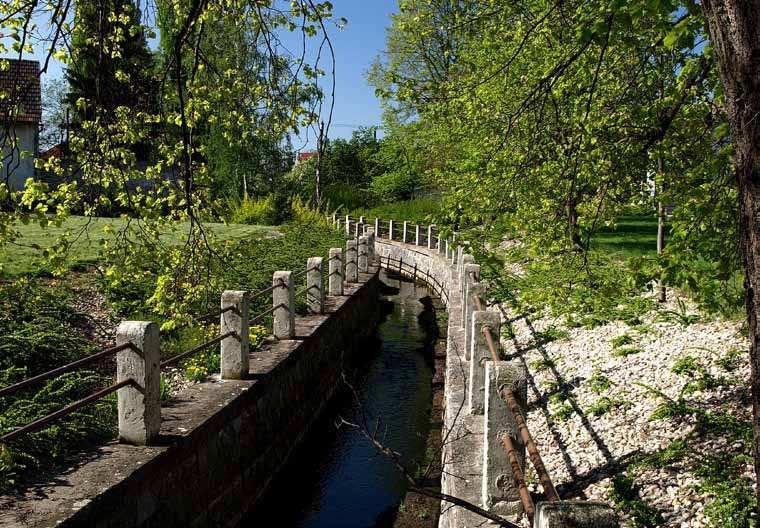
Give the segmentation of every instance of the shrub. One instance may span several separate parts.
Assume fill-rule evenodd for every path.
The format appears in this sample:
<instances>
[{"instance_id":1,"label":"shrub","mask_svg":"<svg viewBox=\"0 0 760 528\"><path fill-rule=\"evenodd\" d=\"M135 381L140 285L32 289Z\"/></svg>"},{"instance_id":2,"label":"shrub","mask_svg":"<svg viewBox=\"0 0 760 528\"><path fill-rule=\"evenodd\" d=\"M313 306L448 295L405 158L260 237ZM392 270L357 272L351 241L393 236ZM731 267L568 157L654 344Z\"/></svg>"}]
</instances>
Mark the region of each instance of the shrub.
<instances>
[{"instance_id":1,"label":"shrub","mask_svg":"<svg viewBox=\"0 0 760 528\"><path fill-rule=\"evenodd\" d=\"M387 172L372 179L371 191L381 202L386 203L411 199L420 186L420 180L418 175L404 170Z\"/></svg>"},{"instance_id":2,"label":"shrub","mask_svg":"<svg viewBox=\"0 0 760 528\"><path fill-rule=\"evenodd\" d=\"M270 194L265 197L252 199L246 198L236 203L232 201L231 206L230 222L234 223L257 225L276 225L279 221L279 215L276 201L274 195Z\"/></svg>"}]
</instances>

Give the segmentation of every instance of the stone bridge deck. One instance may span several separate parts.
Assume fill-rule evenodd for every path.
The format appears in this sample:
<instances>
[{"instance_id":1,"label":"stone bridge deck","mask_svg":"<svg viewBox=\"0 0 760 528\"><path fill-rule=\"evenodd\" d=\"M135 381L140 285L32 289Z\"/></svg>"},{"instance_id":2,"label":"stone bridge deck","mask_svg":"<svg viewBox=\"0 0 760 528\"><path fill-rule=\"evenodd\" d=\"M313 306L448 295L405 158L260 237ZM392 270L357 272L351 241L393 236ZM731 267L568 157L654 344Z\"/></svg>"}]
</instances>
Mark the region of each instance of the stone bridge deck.
<instances>
[{"instance_id":1,"label":"stone bridge deck","mask_svg":"<svg viewBox=\"0 0 760 528\"><path fill-rule=\"evenodd\" d=\"M235 526L242 514L253 504L304 437L339 384L344 358L356 341L371 333L378 315L378 287L377 268L371 267L369 273L360 273L358 284L346 284L343 296L327 296L326 313L296 318L296 339L271 342L262 349L250 354L249 378L244 380L213 380L188 387L162 406L162 424L158 445L134 446L112 442L83 458L72 462L67 471L41 476L21 494L0 498L0 527L117 527Z\"/></svg>"}]
</instances>

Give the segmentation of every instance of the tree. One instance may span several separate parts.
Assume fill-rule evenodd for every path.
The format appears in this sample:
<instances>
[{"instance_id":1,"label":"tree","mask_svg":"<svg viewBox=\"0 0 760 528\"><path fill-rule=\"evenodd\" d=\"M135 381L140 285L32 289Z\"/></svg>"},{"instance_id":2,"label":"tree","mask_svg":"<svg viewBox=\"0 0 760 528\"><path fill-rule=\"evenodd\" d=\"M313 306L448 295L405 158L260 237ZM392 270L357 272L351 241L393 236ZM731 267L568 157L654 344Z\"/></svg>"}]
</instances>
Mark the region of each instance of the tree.
<instances>
[{"instance_id":1,"label":"tree","mask_svg":"<svg viewBox=\"0 0 760 528\"><path fill-rule=\"evenodd\" d=\"M66 78L69 84L68 105L78 110L78 119L91 121L98 117L105 119L113 119L115 110L119 107L128 107L151 111L155 106L157 83L153 80L154 60L146 42L146 31L140 22L140 13L132 0L82 0L77 2L73 35L71 63L66 72Z\"/></svg>"},{"instance_id":2,"label":"tree","mask_svg":"<svg viewBox=\"0 0 760 528\"><path fill-rule=\"evenodd\" d=\"M760 313L760 296L756 295L755 285L760 284L760 123L757 118L760 113L760 69L757 62L760 57L760 1L714 0L703 0L702 5L709 32L713 52L717 61L723 88L723 97L731 129L731 138L734 149L733 157L734 171L739 193L739 223L740 243L745 273L745 303L749 325L751 376L751 389L753 409L755 475L760 475L760 329L757 324ZM760 486L756 493L760 501Z\"/></svg>"}]
</instances>

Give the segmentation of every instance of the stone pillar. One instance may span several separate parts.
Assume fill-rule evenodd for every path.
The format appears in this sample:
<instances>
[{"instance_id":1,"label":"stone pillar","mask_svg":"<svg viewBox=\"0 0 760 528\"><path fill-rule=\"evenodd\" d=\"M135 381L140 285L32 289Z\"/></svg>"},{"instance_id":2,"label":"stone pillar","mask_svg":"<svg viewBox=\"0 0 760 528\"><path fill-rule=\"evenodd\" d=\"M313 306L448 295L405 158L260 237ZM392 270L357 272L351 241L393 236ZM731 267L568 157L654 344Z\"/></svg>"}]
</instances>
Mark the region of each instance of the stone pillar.
<instances>
[{"instance_id":1,"label":"stone pillar","mask_svg":"<svg viewBox=\"0 0 760 528\"><path fill-rule=\"evenodd\" d=\"M346 282L350 283L354 283L358 282L358 248L356 239L347 240L346 245L346 257L345 272Z\"/></svg>"},{"instance_id":2,"label":"stone pillar","mask_svg":"<svg viewBox=\"0 0 760 528\"><path fill-rule=\"evenodd\" d=\"M408 241L408 221L403 221L402 240L402 242L407 243Z\"/></svg>"},{"instance_id":3,"label":"stone pillar","mask_svg":"<svg viewBox=\"0 0 760 528\"><path fill-rule=\"evenodd\" d=\"M393 224L394 224L393 220L389 220L389 227L388 240L393 240Z\"/></svg>"},{"instance_id":4,"label":"stone pillar","mask_svg":"<svg viewBox=\"0 0 760 528\"><path fill-rule=\"evenodd\" d=\"M365 218L364 216L360 216L359 219L359 223L364 224L365 222Z\"/></svg>"},{"instance_id":5,"label":"stone pillar","mask_svg":"<svg viewBox=\"0 0 760 528\"><path fill-rule=\"evenodd\" d=\"M160 395L160 334L158 325L152 322L125 321L119 325L116 335L116 346L131 343L136 349L128 348L117 353L117 383L130 379L135 383L118 390L118 429L120 441L136 445L147 445L157 438L161 424Z\"/></svg>"},{"instance_id":6,"label":"stone pillar","mask_svg":"<svg viewBox=\"0 0 760 528\"><path fill-rule=\"evenodd\" d=\"M534 528L617 528L620 524L617 514L614 509L607 505L599 502L567 501L557 502L540 502L536 504L534 523Z\"/></svg>"},{"instance_id":7,"label":"stone pillar","mask_svg":"<svg viewBox=\"0 0 760 528\"><path fill-rule=\"evenodd\" d=\"M274 319L273 326L273 333L276 339L293 339L295 336L295 316L294 283L291 271L278 271L273 274L273 286L277 287L273 290L273 315Z\"/></svg>"},{"instance_id":8,"label":"stone pillar","mask_svg":"<svg viewBox=\"0 0 760 528\"><path fill-rule=\"evenodd\" d=\"M458 246L457 249L456 261L456 265L457 273L461 276L462 261L464 254L464 250L463 246ZM460 282L460 286L461 288L461 284Z\"/></svg>"},{"instance_id":9,"label":"stone pillar","mask_svg":"<svg viewBox=\"0 0 760 528\"><path fill-rule=\"evenodd\" d=\"M341 248L331 248L329 251L329 272L328 281L329 295L343 295L344 266L343 265L343 252Z\"/></svg>"},{"instance_id":10,"label":"stone pillar","mask_svg":"<svg viewBox=\"0 0 760 528\"><path fill-rule=\"evenodd\" d=\"M249 301L248 292L242 291L224 291L221 297L221 309L232 308L220 315L220 336L232 331L236 334L226 338L220 342L221 368L221 379L243 379L249 375Z\"/></svg>"},{"instance_id":11,"label":"stone pillar","mask_svg":"<svg viewBox=\"0 0 760 528\"><path fill-rule=\"evenodd\" d=\"M369 261L368 264L371 265L374 263L376 255L375 247L375 243L376 237L374 228L367 228L367 237L368 257Z\"/></svg>"},{"instance_id":12,"label":"stone pillar","mask_svg":"<svg viewBox=\"0 0 760 528\"><path fill-rule=\"evenodd\" d=\"M475 283L471 277L470 272L474 273L477 282L479 282L480 276L480 266L475 264L468 264L463 275L463 299L461 311L462 323L465 328L465 337L466 345L469 347L469 343L467 340L467 326L470 320L470 315L474 309L475 296L474 298L469 291L471 285ZM485 290L477 292L481 297L485 295ZM467 349L467 354L469 354L469 348Z\"/></svg>"},{"instance_id":13,"label":"stone pillar","mask_svg":"<svg viewBox=\"0 0 760 528\"><path fill-rule=\"evenodd\" d=\"M374 226L375 237L376 236L380 237L380 220L377 216L375 219Z\"/></svg>"},{"instance_id":14,"label":"stone pillar","mask_svg":"<svg viewBox=\"0 0 760 528\"><path fill-rule=\"evenodd\" d=\"M470 264L474 264L475 262L474 256L470 254L464 254L460 262L459 271L459 281L463 300L466 300L466 287L468 279L468 275L465 271L466 266ZM477 272L477 276L479 277L480 270L478 265Z\"/></svg>"},{"instance_id":15,"label":"stone pillar","mask_svg":"<svg viewBox=\"0 0 760 528\"><path fill-rule=\"evenodd\" d=\"M509 434L515 449L520 467L525 469L525 447L521 439L513 416L500 394L502 387L509 387L524 410L527 397L527 373L522 363L515 361L501 361L495 362L490 361L486 363L484 372L485 392L483 465L482 490L482 506L492 512L501 515L519 514L522 510L517 488L514 481L511 468L501 439L504 434Z\"/></svg>"},{"instance_id":16,"label":"stone pillar","mask_svg":"<svg viewBox=\"0 0 760 528\"><path fill-rule=\"evenodd\" d=\"M346 236L350 236L351 235L350 224L350 216L348 215L346 215L345 220L345 228Z\"/></svg>"},{"instance_id":17,"label":"stone pillar","mask_svg":"<svg viewBox=\"0 0 760 528\"><path fill-rule=\"evenodd\" d=\"M418 223L415 227L415 245L418 246L420 245L420 234L421 229L419 224Z\"/></svg>"},{"instance_id":18,"label":"stone pillar","mask_svg":"<svg viewBox=\"0 0 760 528\"><path fill-rule=\"evenodd\" d=\"M363 273L367 273L369 269L369 257L368 238L365 236L360 236L358 242L358 271Z\"/></svg>"},{"instance_id":19,"label":"stone pillar","mask_svg":"<svg viewBox=\"0 0 760 528\"><path fill-rule=\"evenodd\" d=\"M341 218L337 218L335 221L335 228L338 230L342 229L341 228L341 224L342 220Z\"/></svg>"},{"instance_id":20,"label":"stone pillar","mask_svg":"<svg viewBox=\"0 0 760 528\"><path fill-rule=\"evenodd\" d=\"M323 257L312 257L307 260L306 287L307 287L306 294L307 304L310 312L314 314L320 314L324 313L324 300L323 277Z\"/></svg>"},{"instance_id":21,"label":"stone pillar","mask_svg":"<svg viewBox=\"0 0 760 528\"><path fill-rule=\"evenodd\" d=\"M485 398L485 363L492 361L492 356L482 329L487 328L498 350L499 345L501 320L498 313L485 311L475 311L472 315L471 353L468 398L468 405L470 414L483 414Z\"/></svg>"},{"instance_id":22,"label":"stone pillar","mask_svg":"<svg viewBox=\"0 0 760 528\"><path fill-rule=\"evenodd\" d=\"M435 226L432 224L428 226L428 234L427 245L428 249L432 249L434 248L433 241L433 231Z\"/></svg>"}]
</instances>

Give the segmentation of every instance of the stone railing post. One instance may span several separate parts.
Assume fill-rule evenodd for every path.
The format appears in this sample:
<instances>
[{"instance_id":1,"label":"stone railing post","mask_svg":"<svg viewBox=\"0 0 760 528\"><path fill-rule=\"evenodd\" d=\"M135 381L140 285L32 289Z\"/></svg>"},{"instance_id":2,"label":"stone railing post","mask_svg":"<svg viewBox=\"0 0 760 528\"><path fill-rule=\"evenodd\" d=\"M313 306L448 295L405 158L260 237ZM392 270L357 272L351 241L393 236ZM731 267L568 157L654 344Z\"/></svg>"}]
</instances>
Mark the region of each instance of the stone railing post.
<instances>
[{"instance_id":1,"label":"stone railing post","mask_svg":"<svg viewBox=\"0 0 760 528\"><path fill-rule=\"evenodd\" d=\"M393 234L394 222L393 220L389 220L389 225L388 240L393 240Z\"/></svg>"},{"instance_id":2,"label":"stone railing post","mask_svg":"<svg viewBox=\"0 0 760 528\"><path fill-rule=\"evenodd\" d=\"M350 236L351 235L350 224L350 215L346 215L345 218L345 228L346 236Z\"/></svg>"},{"instance_id":3,"label":"stone railing post","mask_svg":"<svg viewBox=\"0 0 760 528\"><path fill-rule=\"evenodd\" d=\"M377 216L375 219L374 226L374 228L375 236L379 237L380 235L380 220Z\"/></svg>"},{"instance_id":4,"label":"stone railing post","mask_svg":"<svg viewBox=\"0 0 760 528\"><path fill-rule=\"evenodd\" d=\"M136 348L119 351L117 355L117 382L132 379L135 384L118 389L118 432L120 440L126 443L137 445L148 445L158 436L161 424L160 395L160 334L158 325L152 322L125 321L119 325L116 335L116 345L131 343Z\"/></svg>"},{"instance_id":5,"label":"stone railing post","mask_svg":"<svg viewBox=\"0 0 760 528\"><path fill-rule=\"evenodd\" d=\"M314 314L320 314L324 313L324 299L323 276L323 257L312 257L307 260L306 285L307 288L306 293L307 304L310 312Z\"/></svg>"},{"instance_id":6,"label":"stone railing post","mask_svg":"<svg viewBox=\"0 0 760 528\"><path fill-rule=\"evenodd\" d=\"M525 447L519 435L514 417L500 394L504 388L510 388L524 410L527 397L527 373L522 363L515 361L488 361L485 366L484 374L485 390L483 464L482 489L482 506L492 512L501 515L519 514L522 510L518 490L515 484L511 468L502 439L505 434L510 435L520 467L525 468Z\"/></svg>"},{"instance_id":7,"label":"stone railing post","mask_svg":"<svg viewBox=\"0 0 760 528\"><path fill-rule=\"evenodd\" d=\"M407 243L408 241L408 221L403 221L402 236L402 242Z\"/></svg>"},{"instance_id":8,"label":"stone railing post","mask_svg":"<svg viewBox=\"0 0 760 528\"><path fill-rule=\"evenodd\" d=\"M273 333L275 338L280 339L293 339L295 336L295 316L294 283L291 271L278 271L273 274L273 286L276 286L273 292Z\"/></svg>"},{"instance_id":9,"label":"stone railing post","mask_svg":"<svg viewBox=\"0 0 760 528\"><path fill-rule=\"evenodd\" d=\"M375 239L376 237L374 228L367 228L367 232L366 237L367 237L368 257L369 261L368 264L371 265L374 263L376 254L375 253Z\"/></svg>"},{"instance_id":10,"label":"stone railing post","mask_svg":"<svg viewBox=\"0 0 760 528\"><path fill-rule=\"evenodd\" d=\"M249 301L248 292L242 291L224 291L221 297L221 308L229 310L220 315L220 336L235 331L235 335L230 336L221 341L220 345L221 367L221 379L243 379L248 376L249 370Z\"/></svg>"},{"instance_id":11,"label":"stone railing post","mask_svg":"<svg viewBox=\"0 0 760 528\"><path fill-rule=\"evenodd\" d=\"M344 277L343 252L342 248L331 248L329 251L329 266L328 287L329 295L337 296L338 295L343 295L343 283Z\"/></svg>"},{"instance_id":12,"label":"stone railing post","mask_svg":"<svg viewBox=\"0 0 760 528\"><path fill-rule=\"evenodd\" d=\"M354 238L358 238L363 235L364 225L362 222L357 222L355 225L355 231Z\"/></svg>"},{"instance_id":13,"label":"stone railing post","mask_svg":"<svg viewBox=\"0 0 760 528\"><path fill-rule=\"evenodd\" d=\"M467 332L466 328L469 323L471 313L474 308L475 298L469 293L469 289L472 284L480 281L480 266L476 264L469 264L464 267L462 278L463 289L462 296L463 301L461 314L462 318L462 323L465 328L465 333ZM466 345L469 346L469 342L466 341ZM469 348L466 353L469 354ZM480 292L481 296L484 292ZM475 280L472 277L474 274Z\"/></svg>"},{"instance_id":14,"label":"stone railing post","mask_svg":"<svg viewBox=\"0 0 760 528\"><path fill-rule=\"evenodd\" d=\"M364 224L365 222L365 218L364 216L360 216L359 219L359 223Z\"/></svg>"},{"instance_id":15,"label":"stone railing post","mask_svg":"<svg viewBox=\"0 0 760 528\"><path fill-rule=\"evenodd\" d=\"M474 256L470 254L464 254L461 259L459 269L459 281L463 300L466 300L466 286L468 278L468 275L465 271L466 266L470 264L474 264L475 262ZM477 272L479 277L479 267Z\"/></svg>"},{"instance_id":16,"label":"stone railing post","mask_svg":"<svg viewBox=\"0 0 760 528\"><path fill-rule=\"evenodd\" d=\"M418 246L420 245L420 236L421 228L419 224L415 224L415 245Z\"/></svg>"},{"instance_id":17,"label":"stone railing post","mask_svg":"<svg viewBox=\"0 0 760 528\"><path fill-rule=\"evenodd\" d=\"M357 253L358 257L358 262L357 266L359 272L363 273L367 273L369 269L369 257L368 238L365 236L360 236L358 242L358 249Z\"/></svg>"},{"instance_id":18,"label":"stone railing post","mask_svg":"<svg viewBox=\"0 0 760 528\"><path fill-rule=\"evenodd\" d=\"M492 361L492 355L487 343L484 333L484 329L489 332L498 350L500 338L500 329L501 323L499 314L495 312L481 311L475 311L472 315L472 326L470 371L468 397L469 410L470 414L483 414L485 401L485 369L486 363Z\"/></svg>"},{"instance_id":19,"label":"stone railing post","mask_svg":"<svg viewBox=\"0 0 760 528\"><path fill-rule=\"evenodd\" d=\"M561 501L557 502L540 502L536 504L534 523L534 528L616 528L621 525L614 509L605 504L597 502L573 501Z\"/></svg>"},{"instance_id":20,"label":"stone railing post","mask_svg":"<svg viewBox=\"0 0 760 528\"><path fill-rule=\"evenodd\" d=\"M457 273L461 276L462 261L464 254L464 250L463 246L458 246L457 248L456 261L456 265Z\"/></svg>"},{"instance_id":21,"label":"stone railing post","mask_svg":"<svg viewBox=\"0 0 760 528\"><path fill-rule=\"evenodd\" d=\"M427 249L432 249L434 248L433 241L433 232L435 225L432 224L428 226Z\"/></svg>"},{"instance_id":22,"label":"stone railing post","mask_svg":"<svg viewBox=\"0 0 760 528\"><path fill-rule=\"evenodd\" d=\"M356 238L346 241L346 252L345 275L347 283L354 283L358 282L358 246Z\"/></svg>"}]
</instances>

